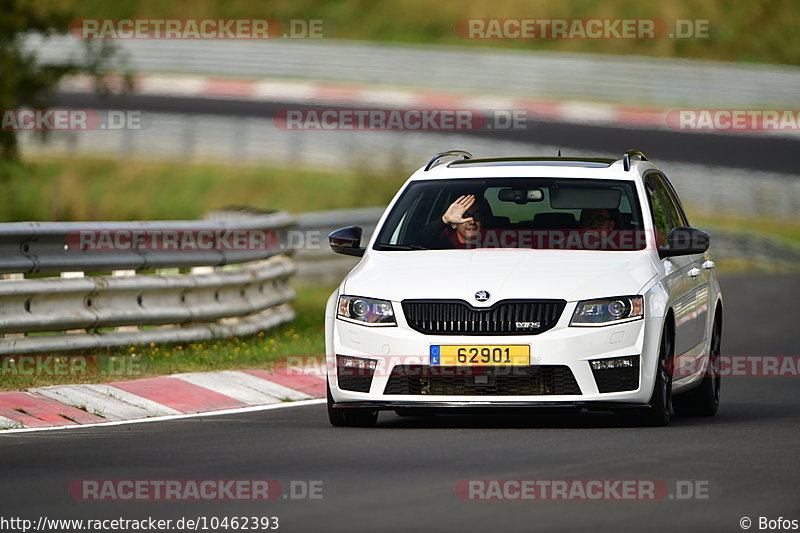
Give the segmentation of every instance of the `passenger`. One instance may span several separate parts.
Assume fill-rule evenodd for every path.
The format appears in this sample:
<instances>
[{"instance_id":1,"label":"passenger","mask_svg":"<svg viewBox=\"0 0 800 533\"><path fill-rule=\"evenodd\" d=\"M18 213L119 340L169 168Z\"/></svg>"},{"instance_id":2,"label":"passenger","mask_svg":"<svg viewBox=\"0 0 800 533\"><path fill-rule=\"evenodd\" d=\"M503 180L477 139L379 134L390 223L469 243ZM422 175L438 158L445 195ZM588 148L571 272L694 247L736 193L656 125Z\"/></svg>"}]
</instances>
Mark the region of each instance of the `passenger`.
<instances>
[{"instance_id":1,"label":"passenger","mask_svg":"<svg viewBox=\"0 0 800 533\"><path fill-rule=\"evenodd\" d=\"M608 209L584 209L581 214L579 225L579 229L584 230L609 231L613 230L615 226L614 220Z\"/></svg>"}]
</instances>

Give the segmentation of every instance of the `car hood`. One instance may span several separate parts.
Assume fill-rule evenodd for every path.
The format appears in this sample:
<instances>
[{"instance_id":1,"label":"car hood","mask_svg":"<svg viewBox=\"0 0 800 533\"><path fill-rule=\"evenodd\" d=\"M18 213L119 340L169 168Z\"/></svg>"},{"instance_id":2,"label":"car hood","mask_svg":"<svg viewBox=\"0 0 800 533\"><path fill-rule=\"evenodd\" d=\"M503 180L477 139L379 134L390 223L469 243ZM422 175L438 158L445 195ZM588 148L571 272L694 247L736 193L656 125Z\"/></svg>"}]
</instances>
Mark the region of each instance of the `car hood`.
<instances>
[{"instance_id":1,"label":"car hood","mask_svg":"<svg viewBox=\"0 0 800 533\"><path fill-rule=\"evenodd\" d=\"M621 295L636 294L656 275L656 268L645 251L618 251L522 250L485 250L370 251L346 279L344 290L346 294L398 301L405 299L433 298L440 299L462 299L476 306L489 306L500 300L515 298L563 299L569 301ZM473 295L480 290L488 291L491 297L484 303L477 303Z\"/></svg>"}]
</instances>

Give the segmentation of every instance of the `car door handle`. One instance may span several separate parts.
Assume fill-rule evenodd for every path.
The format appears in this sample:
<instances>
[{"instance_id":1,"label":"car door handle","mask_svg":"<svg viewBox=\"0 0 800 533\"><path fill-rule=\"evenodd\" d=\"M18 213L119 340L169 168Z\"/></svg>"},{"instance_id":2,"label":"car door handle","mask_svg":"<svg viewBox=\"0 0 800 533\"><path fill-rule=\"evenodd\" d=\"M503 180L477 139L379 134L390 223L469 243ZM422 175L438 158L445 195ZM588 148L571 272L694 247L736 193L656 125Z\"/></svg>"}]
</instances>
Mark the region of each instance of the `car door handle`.
<instances>
[{"instance_id":1,"label":"car door handle","mask_svg":"<svg viewBox=\"0 0 800 533\"><path fill-rule=\"evenodd\" d=\"M713 261L709 260L707 261L706 261L702 264L702 268L707 270L714 269L716 265L715 264Z\"/></svg>"},{"instance_id":2,"label":"car door handle","mask_svg":"<svg viewBox=\"0 0 800 533\"><path fill-rule=\"evenodd\" d=\"M701 272L699 268L693 267L688 272L689 276L693 278L698 276L700 273Z\"/></svg>"}]
</instances>

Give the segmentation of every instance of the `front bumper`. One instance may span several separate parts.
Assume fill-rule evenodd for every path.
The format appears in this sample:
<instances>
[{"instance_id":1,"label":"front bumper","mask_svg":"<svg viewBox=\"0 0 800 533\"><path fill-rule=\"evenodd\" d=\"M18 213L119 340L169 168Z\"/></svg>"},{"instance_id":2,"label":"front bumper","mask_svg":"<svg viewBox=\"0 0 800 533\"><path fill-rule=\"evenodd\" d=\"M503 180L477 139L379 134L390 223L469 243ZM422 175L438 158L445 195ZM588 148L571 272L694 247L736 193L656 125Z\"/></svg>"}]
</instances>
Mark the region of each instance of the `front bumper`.
<instances>
[{"instance_id":1,"label":"front bumper","mask_svg":"<svg viewBox=\"0 0 800 533\"><path fill-rule=\"evenodd\" d=\"M439 409L497 407L553 407L584 408L588 404L605 404L643 406L649 401L652 390L662 322L660 318L645 319L606 327L568 327L574 304L568 304L557 325L552 329L538 335L498 336L424 335L409 328L400 315L397 327L371 327L330 319L331 342L327 361L330 387L336 407L369 406L376 409L389 409L426 406ZM579 389L578 394L529 394L521 395L463 394L386 394L387 386L393 369L398 365L430 365L430 345L494 345L527 344L531 347L530 366L566 366L574 377ZM592 359L639 356L638 385L635 389L618 392L601 392L590 365ZM359 392L338 387L336 354L375 360L378 365L366 391Z\"/></svg>"},{"instance_id":2,"label":"front bumper","mask_svg":"<svg viewBox=\"0 0 800 533\"><path fill-rule=\"evenodd\" d=\"M336 409L346 409L350 408L380 410L407 410L422 414L454 413L463 414L478 414L486 412L496 413L503 410L512 413L524 411L535 411L539 413L551 411L558 413L568 412L575 413L582 410L599 411L626 411L649 408L649 404L645 403L625 402L539 402L535 401L519 402L497 400L497 401L470 402L458 401L429 401L423 402L379 401L343 402L334 403L332 407Z\"/></svg>"}]
</instances>

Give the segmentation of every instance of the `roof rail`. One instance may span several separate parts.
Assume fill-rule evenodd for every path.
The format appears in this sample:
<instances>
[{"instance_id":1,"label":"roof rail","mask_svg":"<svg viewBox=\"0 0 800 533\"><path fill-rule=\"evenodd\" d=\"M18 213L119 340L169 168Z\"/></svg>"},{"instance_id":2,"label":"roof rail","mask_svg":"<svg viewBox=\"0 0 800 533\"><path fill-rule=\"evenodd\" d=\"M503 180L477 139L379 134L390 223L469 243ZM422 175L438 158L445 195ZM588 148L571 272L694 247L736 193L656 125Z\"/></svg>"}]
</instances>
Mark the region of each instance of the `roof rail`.
<instances>
[{"instance_id":1,"label":"roof rail","mask_svg":"<svg viewBox=\"0 0 800 533\"><path fill-rule=\"evenodd\" d=\"M634 150L628 150L623 155L623 166L625 171L629 171L631 164L631 157L638 157L642 161L648 161L647 157L640 151Z\"/></svg>"},{"instance_id":2,"label":"roof rail","mask_svg":"<svg viewBox=\"0 0 800 533\"><path fill-rule=\"evenodd\" d=\"M468 152L460 150L450 150L438 154L429 161L424 170L427 171L437 164L440 159L447 156L462 157L465 159L469 159L473 158L472 154Z\"/></svg>"}]
</instances>

